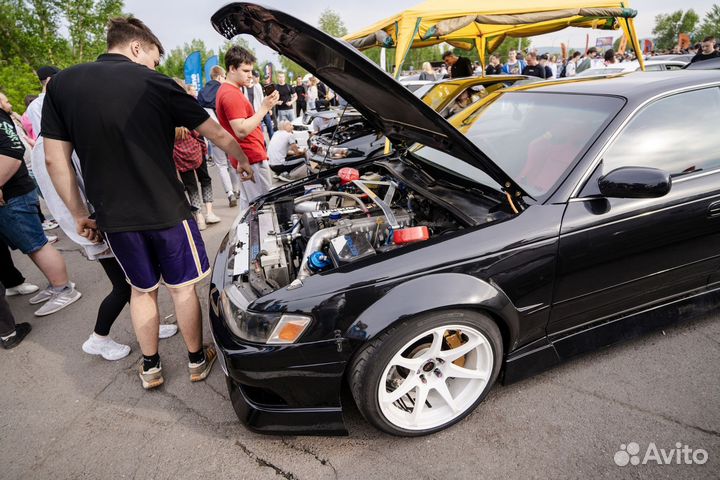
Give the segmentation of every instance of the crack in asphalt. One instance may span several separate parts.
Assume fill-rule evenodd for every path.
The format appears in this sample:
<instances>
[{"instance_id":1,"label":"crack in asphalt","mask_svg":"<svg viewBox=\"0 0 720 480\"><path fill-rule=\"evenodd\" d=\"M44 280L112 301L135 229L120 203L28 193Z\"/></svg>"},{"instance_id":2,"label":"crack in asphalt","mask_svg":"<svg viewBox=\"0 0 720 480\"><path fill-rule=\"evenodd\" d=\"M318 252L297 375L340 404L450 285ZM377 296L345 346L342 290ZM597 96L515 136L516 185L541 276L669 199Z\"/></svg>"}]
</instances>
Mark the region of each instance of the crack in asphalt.
<instances>
[{"instance_id":1,"label":"crack in asphalt","mask_svg":"<svg viewBox=\"0 0 720 480\"><path fill-rule=\"evenodd\" d=\"M338 473L334 465L330 461L329 459L322 458L317 454L306 447L302 445L296 445L292 443L283 437L282 442L283 444L292 449L310 455L322 465L327 466L331 468L336 479L338 478Z\"/></svg>"},{"instance_id":2,"label":"crack in asphalt","mask_svg":"<svg viewBox=\"0 0 720 480\"><path fill-rule=\"evenodd\" d=\"M207 387L216 394L224 400L229 402L230 400L230 398L226 396L222 393L218 391L209 383L206 383Z\"/></svg>"},{"instance_id":3,"label":"crack in asphalt","mask_svg":"<svg viewBox=\"0 0 720 480\"><path fill-rule=\"evenodd\" d=\"M247 456L256 462L259 466L264 467L269 467L273 469L277 474L289 480L299 480L292 472L287 472L281 468L275 465L269 461L259 456L253 452L246 446L237 439L234 444L234 445L239 447Z\"/></svg>"},{"instance_id":4,"label":"crack in asphalt","mask_svg":"<svg viewBox=\"0 0 720 480\"><path fill-rule=\"evenodd\" d=\"M660 418L668 422L673 423L682 427L692 429L707 434L718 437L720 437L720 431L708 429L694 425L688 424L664 414L647 410L624 402L617 399L605 396L593 391L586 390L573 385L569 385L559 381L552 381L550 382L574 391L595 397L602 400L617 404L634 411L646 414L651 416Z\"/></svg>"}]
</instances>

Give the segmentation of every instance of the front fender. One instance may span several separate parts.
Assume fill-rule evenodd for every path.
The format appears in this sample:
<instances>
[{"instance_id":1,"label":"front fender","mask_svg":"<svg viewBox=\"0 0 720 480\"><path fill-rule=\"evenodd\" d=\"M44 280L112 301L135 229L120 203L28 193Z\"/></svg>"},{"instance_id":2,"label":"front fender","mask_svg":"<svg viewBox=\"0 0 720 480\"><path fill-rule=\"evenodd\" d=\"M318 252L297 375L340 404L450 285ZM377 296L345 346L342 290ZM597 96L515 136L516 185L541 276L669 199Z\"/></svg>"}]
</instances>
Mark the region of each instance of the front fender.
<instances>
[{"instance_id":1,"label":"front fender","mask_svg":"<svg viewBox=\"0 0 720 480\"><path fill-rule=\"evenodd\" d=\"M442 273L412 279L393 288L363 312L344 334L351 341L369 341L394 324L416 315L430 311L451 308L469 308L475 310L487 310L503 323L509 335L507 345L513 350L517 341L519 329L519 316L517 310L508 297L495 285L468 275L456 273Z\"/></svg>"}]
</instances>

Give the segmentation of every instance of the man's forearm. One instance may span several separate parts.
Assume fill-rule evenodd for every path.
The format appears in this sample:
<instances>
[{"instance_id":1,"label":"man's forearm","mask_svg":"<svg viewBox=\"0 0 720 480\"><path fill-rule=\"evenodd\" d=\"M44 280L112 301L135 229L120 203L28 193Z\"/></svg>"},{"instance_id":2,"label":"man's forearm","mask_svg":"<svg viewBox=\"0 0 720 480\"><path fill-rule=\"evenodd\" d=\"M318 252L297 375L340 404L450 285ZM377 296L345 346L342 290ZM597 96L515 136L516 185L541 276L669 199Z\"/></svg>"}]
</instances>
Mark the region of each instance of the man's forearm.
<instances>
[{"instance_id":1,"label":"man's forearm","mask_svg":"<svg viewBox=\"0 0 720 480\"><path fill-rule=\"evenodd\" d=\"M216 122L210 118L198 127L197 126L196 131L209 140L224 152L238 160L239 163L244 164L248 161L247 157L238 143L227 131Z\"/></svg>"},{"instance_id":2,"label":"man's forearm","mask_svg":"<svg viewBox=\"0 0 720 480\"><path fill-rule=\"evenodd\" d=\"M253 116L240 120L232 120L231 125L236 136L241 139L245 138L256 129L258 128L267 114L267 110L261 107Z\"/></svg>"},{"instance_id":3,"label":"man's forearm","mask_svg":"<svg viewBox=\"0 0 720 480\"><path fill-rule=\"evenodd\" d=\"M72 145L68 142L49 139L44 139L44 147L46 164L48 173L57 192L63 202L75 219L87 217L88 213L86 205L82 201L74 171L71 165Z\"/></svg>"},{"instance_id":4,"label":"man's forearm","mask_svg":"<svg viewBox=\"0 0 720 480\"><path fill-rule=\"evenodd\" d=\"M16 159L16 158L4 155L0 155L0 188L8 182L13 176L17 172L21 165L21 160Z\"/></svg>"}]
</instances>

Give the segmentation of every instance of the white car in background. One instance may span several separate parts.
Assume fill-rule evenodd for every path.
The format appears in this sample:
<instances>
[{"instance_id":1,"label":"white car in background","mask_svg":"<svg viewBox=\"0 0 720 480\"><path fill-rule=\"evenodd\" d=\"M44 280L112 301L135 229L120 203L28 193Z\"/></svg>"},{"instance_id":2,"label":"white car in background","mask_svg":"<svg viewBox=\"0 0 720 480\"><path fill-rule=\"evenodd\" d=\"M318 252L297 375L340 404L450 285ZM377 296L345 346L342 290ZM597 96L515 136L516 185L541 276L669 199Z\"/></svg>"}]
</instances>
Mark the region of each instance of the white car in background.
<instances>
[{"instance_id":1,"label":"white car in background","mask_svg":"<svg viewBox=\"0 0 720 480\"><path fill-rule=\"evenodd\" d=\"M614 64L610 66L593 68L582 71L578 76L582 76L605 75L623 73L638 71L641 69L638 61L631 61ZM681 60L656 60L650 59L645 61L645 71L657 71L680 70L688 63Z\"/></svg>"}]
</instances>

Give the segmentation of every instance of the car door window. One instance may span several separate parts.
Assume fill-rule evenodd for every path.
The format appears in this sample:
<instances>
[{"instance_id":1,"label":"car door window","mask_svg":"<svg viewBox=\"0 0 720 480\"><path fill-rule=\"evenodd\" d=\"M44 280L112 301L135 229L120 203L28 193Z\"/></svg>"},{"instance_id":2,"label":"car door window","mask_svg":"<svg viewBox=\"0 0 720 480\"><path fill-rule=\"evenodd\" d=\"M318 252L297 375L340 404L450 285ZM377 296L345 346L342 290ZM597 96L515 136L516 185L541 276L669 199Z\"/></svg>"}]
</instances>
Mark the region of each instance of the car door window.
<instances>
[{"instance_id":1,"label":"car door window","mask_svg":"<svg viewBox=\"0 0 720 480\"><path fill-rule=\"evenodd\" d=\"M619 167L628 166L655 167L664 170L676 176L720 167L720 136L717 131L720 126L720 89L715 87L677 94L659 100L647 106L628 124L604 156L602 170L605 174Z\"/></svg>"},{"instance_id":2,"label":"car door window","mask_svg":"<svg viewBox=\"0 0 720 480\"><path fill-rule=\"evenodd\" d=\"M667 70L678 70L682 68L680 65L666 65Z\"/></svg>"},{"instance_id":3,"label":"car door window","mask_svg":"<svg viewBox=\"0 0 720 480\"><path fill-rule=\"evenodd\" d=\"M663 65L659 65L655 64L657 65L650 65L646 66L646 71L659 71L664 70L664 66Z\"/></svg>"}]
</instances>

